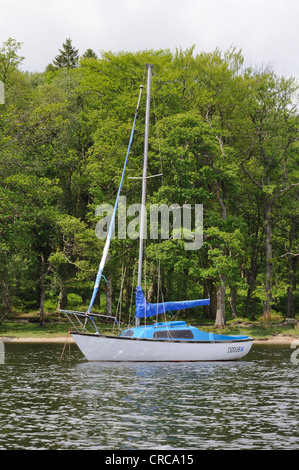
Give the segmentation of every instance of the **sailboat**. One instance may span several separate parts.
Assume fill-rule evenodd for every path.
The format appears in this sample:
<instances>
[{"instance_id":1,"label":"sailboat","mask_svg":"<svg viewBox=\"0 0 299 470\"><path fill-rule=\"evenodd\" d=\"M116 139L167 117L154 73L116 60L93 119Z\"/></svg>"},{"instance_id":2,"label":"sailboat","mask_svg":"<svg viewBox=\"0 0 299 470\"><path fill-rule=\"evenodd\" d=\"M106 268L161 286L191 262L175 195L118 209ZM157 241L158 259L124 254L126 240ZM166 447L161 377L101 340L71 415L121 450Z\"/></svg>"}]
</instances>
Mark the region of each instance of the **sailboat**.
<instances>
[{"instance_id":1,"label":"sailboat","mask_svg":"<svg viewBox=\"0 0 299 470\"><path fill-rule=\"evenodd\" d=\"M182 301L153 303L147 302L141 286L142 274L145 206L147 173L147 163L148 147L152 65L147 63L147 79L145 125L144 152L140 224L139 243L138 278L136 292L135 319L135 326L121 331L119 335L112 335L101 334L96 326L95 317L104 317L111 318L117 323L117 318L91 312L102 276L113 232L118 202L134 131L143 86L141 85L132 131L116 200L94 288L89 307L87 312L61 310L69 319L74 327L71 331L71 336L88 361L116 361L161 362L168 361L173 362L188 361L230 361L242 358L250 351L253 341L251 337L243 335L229 336L200 331L197 327L188 325L185 321L171 321L147 323L147 318L159 315L168 311L176 311L205 305L209 305L209 299L203 299ZM73 318L80 324L79 328L74 324ZM141 325L141 319L144 319L144 325Z\"/></svg>"}]
</instances>

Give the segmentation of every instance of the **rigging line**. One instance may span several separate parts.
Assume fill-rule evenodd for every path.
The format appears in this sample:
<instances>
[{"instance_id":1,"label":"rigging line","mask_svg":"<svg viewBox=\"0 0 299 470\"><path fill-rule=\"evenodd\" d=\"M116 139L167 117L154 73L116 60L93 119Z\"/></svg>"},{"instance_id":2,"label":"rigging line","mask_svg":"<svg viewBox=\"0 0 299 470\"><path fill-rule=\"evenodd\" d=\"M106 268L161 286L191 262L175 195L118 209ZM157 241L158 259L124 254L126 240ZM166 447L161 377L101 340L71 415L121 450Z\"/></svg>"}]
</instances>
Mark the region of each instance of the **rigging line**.
<instances>
[{"instance_id":1,"label":"rigging line","mask_svg":"<svg viewBox=\"0 0 299 470\"><path fill-rule=\"evenodd\" d=\"M156 105L155 98L155 94L154 87L152 87L152 93L153 103L155 122L155 126L156 134L158 142L158 150L160 162L161 182L160 200L160 204L162 204L162 197L164 184L163 177L163 163L161 153L161 140L159 132L158 118ZM159 291L160 289L162 302L164 305L164 298L162 289L162 285L160 285L161 275L161 251L159 248L158 253L158 289L157 296L159 299ZM164 316L165 322L167 321L165 309L164 307Z\"/></svg>"},{"instance_id":2,"label":"rigging line","mask_svg":"<svg viewBox=\"0 0 299 470\"><path fill-rule=\"evenodd\" d=\"M122 289L124 277L124 269L125 259L124 252L122 257L121 274L121 284L119 292L119 296L117 305L116 310L116 315L115 313L116 319L120 308L120 312L121 310L121 303ZM120 319L119 320L120 322Z\"/></svg>"},{"instance_id":3,"label":"rigging line","mask_svg":"<svg viewBox=\"0 0 299 470\"><path fill-rule=\"evenodd\" d=\"M153 102L154 112L156 133L158 142L158 146L160 162L160 169L162 177L161 180L163 186L163 167L161 153L161 146L160 142L161 142L159 131L158 121L157 112L155 101L154 87L153 86L152 93Z\"/></svg>"},{"instance_id":4,"label":"rigging line","mask_svg":"<svg viewBox=\"0 0 299 470\"><path fill-rule=\"evenodd\" d=\"M157 306L156 321L158 324L158 307L159 299L160 283L160 259L158 259L158 278L157 295ZM165 308L164 309L165 311Z\"/></svg>"},{"instance_id":5,"label":"rigging line","mask_svg":"<svg viewBox=\"0 0 299 470\"><path fill-rule=\"evenodd\" d=\"M144 290L145 306L146 308L147 291L147 266L146 251L146 247L144 247L144 279L145 283ZM144 324L146 328L146 309L145 307L145 311Z\"/></svg>"},{"instance_id":6,"label":"rigging line","mask_svg":"<svg viewBox=\"0 0 299 470\"><path fill-rule=\"evenodd\" d=\"M133 274L133 279L132 284L131 295L130 304L129 315L128 328L131 324L131 316L132 312L133 298L134 293L135 279L136 266L136 262L135 262Z\"/></svg>"},{"instance_id":7,"label":"rigging line","mask_svg":"<svg viewBox=\"0 0 299 470\"><path fill-rule=\"evenodd\" d=\"M122 295L124 282L126 271L126 267L124 268L122 264L122 276L120 292L117 308L116 313L116 317L118 313L119 315L119 326L121 322L121 309Z\"/></svg>"},{"instance_id":8,"label":"rigging line","mask_svg":"<svg viewBox=\"0 0 299 470\"><path fill-rule=\"evenodd\" d=\"M130 150L133 138L135 127L135 125L139 109L140 103L143 87L143 85L140 85L140 89L139 96L132 128L130 139L124 164L120 183L114 208L105 244L101 261L96 278L94 289L90 303L87 313L90 314L94 301L96 297L105 264L114 228L116 213L118 205L118 202L123 182L125 172Z\"/></svg>"},{"instance_id":9,"label":"rigging line","mask_svg":"<svg viewBox=\"0 0 299 470\"><path fill-rule=\"evenodd\" d=\"M71 337L70 335L71 329L69 329L68 332L64 345L60 358L60 360L61 362L64 355L67 343L68 343L69 347L69 361L70 359L70 341Z\"/></svg>"},{"instance_id":10,"label":"rigging line","mask_svg":"<svg viewBox=\"0 0 299 470\"><path fill-rule=\"evenodd\" d=\"M140 239L139 254L139 261L141 255L141 264L138 268L138 276L137 285L141 285L141 274L142 268L144 271L144 297L145 301L144 310L145 311L144 322L145 328L146 326L146 284L147 286L146 271L147 266L146 259L146 238L142 241L142 234ZM148 64L145 67L144 75L147 75L148 79L147 83L151 91L152 89L152 79L150 79L151 75L149 71L152 66ZM149 90L147 87L146 122L147 120L147 110L148 112L148 121L150 118L150 104L152 95L148 95ZM144 201L142 201L142 204L146 205L146 201L148 200L148 194L144 190ZM143 213L141 209L140 232L141 235L142 230L141 228L143 225L142 215ZM144 173L144 167L143 169L143 185L146 180L146 173ZM145 140L147 137L147 147L148 145L148 136L145 135ZM149 120L148 122L148 128L149 126Z\"/></svg>"}]
</instances>

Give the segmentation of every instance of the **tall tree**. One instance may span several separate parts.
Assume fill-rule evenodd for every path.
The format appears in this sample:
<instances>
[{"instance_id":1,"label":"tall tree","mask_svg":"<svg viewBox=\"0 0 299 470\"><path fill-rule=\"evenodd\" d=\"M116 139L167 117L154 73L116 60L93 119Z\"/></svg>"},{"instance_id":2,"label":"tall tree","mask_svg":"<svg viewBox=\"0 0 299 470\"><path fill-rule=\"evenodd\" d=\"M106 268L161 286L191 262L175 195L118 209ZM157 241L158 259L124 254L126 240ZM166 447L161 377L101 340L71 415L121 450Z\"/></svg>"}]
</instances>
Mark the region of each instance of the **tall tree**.
<instances>
[{"instance_id":1,"label":"tall tree","mask_svg":"<svg viewBox=\"0 0 299 470\"><path fill-rule=\"evenodd\" d=\"M20 65L25 58L17 54L23 43L17 42L15 39L9 38L3 45L0 49L0 80L5 83L9 80L13 71L17 69L18 65Z\"/></svg>"},{"instance_id":2,"label":"tall tree","mask_svg":"<svg viewBox=\"0 0 299 470\"><path fill-rule=\"evenodd\" d=\"M132 126L132 120L147 61L154 64L150 129L149 174L160 173L162 160L163 178L150 178L147 188L148 204L204 204L204 243L200 250L184 250L184 241L171 238L158 243L149 240L146 246L146 290L156 283L158 257L163 298L195 297L202 294L204 284L208 290L213 307L209 314L219 325L225 324L224 298L230 293L237 312L262 313L262 304L253 300L274 301L291 314L296 310L296 237L295 192L298 149L297 137L298 117L292 106L293 83L268 73L256 73L242 69L242 56L235 51L195 55L194 48L185 51L149 51L134 53L103 53L96 59L90 52L78 62L78 53L67 39L54 71L41 74L26 74L17 70L16 44L11 42L9 68L3 69L7 84L5 105L0 105L0 261L0 289L3 300L0 310L4 314L15 307L40 308L42 322L48 294L65 304L67 293L78 293L85 303L92 288L103 244L95 235L95 208L102 203L114 204ZM111 287L107 294L112 300L120 284L122 264L127 269L124 290L128 305L133 281L137 240L113 240L105 274L111 273ZM142 169L145 100L143 95L127 169L129 176L140 176ZM128 178L124 181L122 194L127 196L127 206L140 201L140 185ZM0 67L8 57L7 46L0 59Z\"/></svg>"},{"instance_id":3,"label":"tall tree","mask_svg":"<svg viewBox=\"0 0 299 470\"><path fill-rule=\"evenodd\" d=\"M69 69L74 68L78 65L79 58L78 53L79 51L72 46L72 40L68 37L65 42L62 46L62 49L59 49L60 54L57 55L53 61L54 65L59 68L65 68Z\"/></svg>"},{"instance_id":4,"label":"tall tree","mask_svg":"<svg viewBox=\"0 0 299 470\"><path fill-rule=\"evenodd\" d=\"M98 58L96 53L93 51L94 50L90 48L85 51L85 52L82 56L82 58L91 58L96 59Z\"/></svg>"},{"instance_id":5,"label":"tall tree","mask_svg":"<svg viewBox=\"0 0 299 470\"><path fill-rule=\"evenodd\" d=\"M251 77L250 84L248 81L248 96L245 113L248 119L247 124L243 123L243 139L240 139L239 144L245 143L241 165L246 175L254 186L259 192L263 209L265 244L265 294L263 312L265 318L270 316L273 296L272 284L273 268L273 212L279 199L284 197L299 184L296 179L296 158L298 149L293 145L298 139L298 118L297 111L292 102L296 86L292 79L277 78L272 72L263 72Z\"/></svg>"}]
</instances>

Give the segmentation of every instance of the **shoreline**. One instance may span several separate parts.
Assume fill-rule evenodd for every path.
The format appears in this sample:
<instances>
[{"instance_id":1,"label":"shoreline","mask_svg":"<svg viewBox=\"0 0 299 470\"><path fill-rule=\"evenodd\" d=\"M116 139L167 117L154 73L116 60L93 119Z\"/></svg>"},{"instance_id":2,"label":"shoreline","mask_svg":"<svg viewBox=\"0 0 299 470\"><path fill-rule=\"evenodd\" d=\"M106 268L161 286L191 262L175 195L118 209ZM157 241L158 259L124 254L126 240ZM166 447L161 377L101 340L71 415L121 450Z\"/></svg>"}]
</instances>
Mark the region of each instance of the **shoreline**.
<instances>
[{"instance_id":1,"label":"shoreline","mask_svg":"<svg viewBox=\"0 0 299 470\"><path fill-rule=\"evenodd\" d=\"M65 335L66 336L52 337L16 337L5 336L1 337L0 335L0 340L4 343L59 343L63 344L67 342L75 343L72 337Z\"/></svg>"},{"instance_id":2,"label":"shoreline","mask_svg":"<svg viewBox=\"0 0 299 470\"><path fill-rule=\"evenodd\" d=\"M57 343L62 344L67 343L71 343L75 344L75 342L71 336L65 335L66 336L48 337L18 337L0 336L0 340L4 343ZM254 339L253 344L284 344L289 345L295 340L299 341L299 337L287 336L282 335L278 334L278 335L267 338L263 338L259 339L258 338Z\"/></svg>"}]
</instances>

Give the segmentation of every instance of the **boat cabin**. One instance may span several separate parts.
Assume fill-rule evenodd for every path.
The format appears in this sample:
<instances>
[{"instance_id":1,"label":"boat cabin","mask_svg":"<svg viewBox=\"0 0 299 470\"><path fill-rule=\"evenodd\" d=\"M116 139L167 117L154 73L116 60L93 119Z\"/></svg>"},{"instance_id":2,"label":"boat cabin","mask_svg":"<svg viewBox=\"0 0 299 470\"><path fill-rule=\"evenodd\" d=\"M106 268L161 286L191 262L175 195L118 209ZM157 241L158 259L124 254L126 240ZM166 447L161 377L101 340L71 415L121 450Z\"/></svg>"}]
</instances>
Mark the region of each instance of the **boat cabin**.
<instances>
[{"instance_id":1,"label":"boat cabin","mask_svg":"<svg viewBox=\"0 0 299 470\"><path fill-rule=\"evenodd\" d=\"M196 327L187 325L185 321L175 321L171 322L156 322L152 324L140 326L124 330L121 336L123 337L127 337L147 339L183 340L188 341L188 340L195 341L221 341L229 339L231 340L243 338L243 336L228 336L205 332L200 330Z\"/></svg>"}]
</instances>

